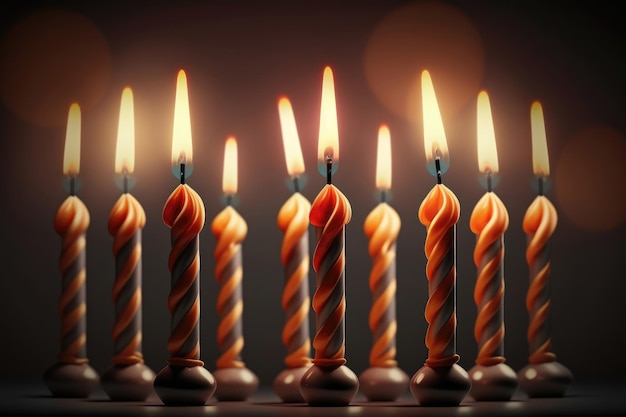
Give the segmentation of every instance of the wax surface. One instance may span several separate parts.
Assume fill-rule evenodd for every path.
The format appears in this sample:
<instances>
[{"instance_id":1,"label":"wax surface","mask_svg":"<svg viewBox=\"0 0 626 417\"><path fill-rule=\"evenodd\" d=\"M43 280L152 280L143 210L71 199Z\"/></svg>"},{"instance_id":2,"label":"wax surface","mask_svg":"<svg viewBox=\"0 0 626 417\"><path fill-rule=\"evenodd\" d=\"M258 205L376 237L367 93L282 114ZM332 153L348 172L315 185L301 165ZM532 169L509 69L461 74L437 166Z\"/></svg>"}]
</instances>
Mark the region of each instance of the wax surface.
<instances>
[{"instance_id":1,"label":"wax surface","mask_svg":"<svg viewBox=\"0 0 626 417\"><path fill-rule=\"evenodd\" d=\"M335 367L345 364L345 325L344 321L346 304L345 299L345 253L344 249L345 237L345 225L351 220L352 210L348 200L333 184L327 184L317 196L312 205L309 219L311 224L316 227L317 241L313 258L313 267L317 274L316 279L317 287L313 299L313 308L316 313L316 333L313 343L315 351L314 364L321 366Z\"/></svg>"},{"instance_id":2,"label":"wax surface","mask_svg":"<svg viewBox=\"0 0 626 417\"><path fill-rule=\"evenodd\" d=\"M112 208L109 218L108 231L114 237L113 248L113 254L115 258L115 268L116 272L112 296L115 307L115 321L112 333L114 344L115 354L112 360L112 364L128 365L144 362L141 350L142 336L142 326L141 305L142 301L141 282L142 277L141 270L142 249L141 242L141 229L145 226L146 220L145 211L137 200L131 194L123 193Z\"/></svg>"},{"instance_id":3,"label":"wax surface","mask_svg":"<svg viewBox=\"0 0 626 417\"><path fill-rule=\"evenodd\" d=\"M243 368L245 365L240 356L244 346L244 340L242 328L243 298L242 300L242 280L243 276L241 244L247 234L247 224L238 212L231 206L227 206L216 216L211 225L211 229L217 241L214 253L215 263L215 277L220 286L216 307L220 320L217 332L217 341L221 354L216 363L218 368Z\"/></svg>"},{"instance_id":4,"label":"wax surface","mask_svg":"<svg viewBox=\"0 0 626 417\"><path fill-rule=\"evenodd\" d=\"M200 196L190 187L186 184L180 184L171 194L167 200L163 210L163 220L166 225L171 228L171 249L168 261L168 265L171 275L171 289L168 298L168 307L172 317L171 328L171 334L168 340L167 346L171 356L168 361L171 365L186 366L202 366L203 362L199 360L200 351L199 340L199 322L200 314L199 291L199 276L200 264L198 236L205 223L205 208Z\"/></svg>"},{"instance_id":5,"label":"wax surface","mask_svg":"<svg viewBox=\"0 0 626 417\"><path fill-rule=\"evenodd\" d=\"M374 337L373 345L370 352L369 362L371 367L393 367L397 365L395 358L396 352L396 346L395 339L397 328L395 305L396 283L396 242L400 229L401 223L399 215L392 207L385 203L379 203L367 216L364 225L364 231L369 240L368 251L373 263L369 278L369 284L373 297L369 318L369 325Z\"/></svg>"},{"instance_id":6,"label":"wax surface","mask_svg":"<svg viewBox=\"0 0 626 417\"><path fill-rule=\"evenodd\" d=\"M557 224L558 218L556 210L552 203L544 196L540 195L536 197L526 211L523 221L523 228L527 236L526 260L528 264L530 284L526 300L526 306L529 313L529 326L527 335L530 347L529 363L535 364L553 361L557 358L551 351L551 341L549 323L549 315L551 303L548 284L551 268L549 254L549 242Z\"/></svg>"},{"instance_id":7,"label":"wax surface","mask_svg":"<svg viewBox=\"0 0 626 417\"><path fill-rule=\"evenodd\" d=\"M282 333L282 341L288 350L284 360L288 368L304 367L311 363L310 353L311 345L309 333L309 319L310 303L308 279L310 258L309 253L309 216L311 204L301 193L294 193L283 205L279 211L277 222L279 229L284 233L281 249L281 261L284 267L285 279L282 297L282 307L285 312L286 320Z\"/></svg>"},{"instance_id":8,"label":"wax surface","mask_svg":"<svg viewBox=\"0 0 626 417\"><path fill-rule=\"evenodd\" d=\"M509 217L505 206L498 196L492 192L487 192L477 203L470 217L470 228L477 236L473 257L478 273L474 294L474 299L478 309L474 332L479 349L476 361L479 365L488 366L504 362L503 345L505 329L503 317L503 303L505 287L504 280L504 253L505 249L503 238L509 224Z\"/></svg>"},{"instance_id":9,"label":"wax surface","mask_svg":"<svg viewBox=\"0 0 626 417\"><path fill-rule=\"evenodd\" d=\"M455 346L456 316L455 283L456 277L455 254L455 227L460 215L460 205L456 196L444 184L437 184L430 191L420 205L418 212L418 217L421 223L426 226L427 234L424 248L427 259L426 273L429 284L429 297L425 311L425 318L429 325L426 334L425 343L428 349L428 357L425 364L433 367L450 366L458 362L459 356L454 352Z\"/></svg>"}]
</instances>

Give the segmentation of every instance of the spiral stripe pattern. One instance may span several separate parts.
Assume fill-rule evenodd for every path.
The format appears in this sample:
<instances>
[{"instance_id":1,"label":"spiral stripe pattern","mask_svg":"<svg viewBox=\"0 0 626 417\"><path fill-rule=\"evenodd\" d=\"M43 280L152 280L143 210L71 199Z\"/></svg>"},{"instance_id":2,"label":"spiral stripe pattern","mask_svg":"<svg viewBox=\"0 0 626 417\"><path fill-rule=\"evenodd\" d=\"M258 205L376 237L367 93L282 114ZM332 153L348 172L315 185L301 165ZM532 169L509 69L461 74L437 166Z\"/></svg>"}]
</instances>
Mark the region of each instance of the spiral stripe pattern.
<instances>
[{"instance_id":1,"label":"spiral stripe pattern","mask_svg":"<svg viewBox=\"0 0 626 417\"><path fill-rule=\"evenodd\" d=\"M145 212L139 202L130 194L123 193L113 207L109 216L108 231L114 237L113 248L116 274L112 294L112 298L115 305L115 321L112 333L115 354L112 360L112 364L129 365L143 362L143 356L141 352L142 332L142 322L141 309L142 295L141 290L142 268L141 261L142 257L141 230L145 225L146 219Z\"/></svg>"},{"instance_id":2,"label":"spiral stripe pattern","mask_svg":"<svg viewBox=\"0 0 626 417\"><path fill-rule=\"evenodd\" d=\"M182 366L202 366L203 362L199 360L200 353L199 332L200 305L199 300L199 278L200 264L198 235L204 226L205 220L205 208L200 196L190 187L186 184L180 184L171 194L167 200L163 210L163 220L166 225L171 228L171 247L168 263L168 267L171 274L171 289L168 298L168 308L172 317L171 324L171 332L167 345L168 350L171 356L168 360L169 365Z\"/></svg>"},{"instance_id":3,"label":"spiral stripe pattern","mask_svg":"<svg viewBox=\"0 0 626 417\"><path fill-rule=\"evenodd\" d=\"M242 316L243 310L242 287L243 270L242 265L242 242L245 238L248 230L246 222L233 207L228 206L216 216L211 225L213 234L218 241L214 252L215 266L215 277L220 286L216 307L220 320L217 332L217 342L221 353L216 363L218 368L243 368L245 365L240 356L244 346L244 340L242 328Z\"/></svg>"},{"instance_id":4,"label":"spiral stripe pattern","mask_svg":"<svg viewBox=\"0 0 626 417\"><path fill-rule=\"evenodd\" d=\"M527 335L530 347L529 363L534 364L548 362L556 360L556 356L551 350L551 342L549 322L550 304L549 278L551 269L549 257L549 242L557 224L558 218L556 210L552 203L545 196L541 195L536 197L527 210L523 220L523 228L527 236L526 260L529 267L530 284L526 300L526 305L529 315L529 327Z\"/></svg>"},{"instance_id":5,"label":"spiral stripe pattern","mask_svg":"<svg viewBox=\"0 0 626 417\"><path fill-rule=\"evenodd\" d=\"M344 321L346 304L345 299L345 226L352 218L352 209L347 199L333 184L327 184L318 195L312 205L309 219L311 224L316 227L317 241L313 258L313 267L316 272L316 289L313 299L313 308L316 313L316 334L314 338L313 345L315 352L314 364L326 367L337 367L345 364L345 325Z\"/></svg>"},{"instance_id":6,"label":"spiral stripe pattern","mask_svg":"<svg viewBox=\"0 0 626 417\"><path fill-rule=\"evenodd\" d=\"M474 294L474 299L478 309L474 332L475 337L479 347L476 362L480 365L489 366L504 362L503 345L505 330L503 315L504 289L504 234L509 224L509 218L508 213L502 201L492 192L488 192L479 200L470 217L470 228L477 236L473 257L478 273Z\"/></svg>"},{"instance_id":7,"label":"spiral stripe pattern","mask_svg":"<svg viewBox=\"0 0 626 417\"><path fill-rule=\"evenodd\" d=\"M372 367L393 367L397 365L395 358L396 352L396 346L395 339L397 328L395 305L396 283L396 242L400 229L401 223L399 215L392 207L385 203L380 203L367 217L364 224L364 231L369 240L368 250L373 263L369 278L369 286L373 296L373 301L369 317L369 327L373 334L373 345L370 353L369 362Z\"/></svg>"},{"instance_id":8,"label":"spiral stripe pattern","mask_svg":"<svg viewBox=\"0 0 626 417\"><path fill-rule=\"evenodd\" d=\"M308 279L310 258L309 253L309 216L311 204L301 193L294 193L283 205L279 212L277 221L279 229L284 233L281 249L281 259L284 269L285 280L282 297L282 307L286 315L286 320L282 333L282 341L287 349L287 354L284 361L288 368L295 368L307 366L311 363L310 353L311 345L309 333L309 319L310 303Z\"/></svg>"},{"instance_id":9,"label":"spiral stripe pattern","mask_svg":"<svg viewBox=\"0 0 626 417\"><path fill-rule=\"evenodd\" d=\"M418 217L421 223L426 226L427 234L425 245L425 253L427 258L426 273L429 284L429 297L425 310L425 318L429 325L427 331L425 341L428 351L427 365L433 367L451 366L460 360L455 351L456 314L455 286L456 276L455 255L455 227L460 215L460 205L456 196L444 184L437 184L431 190L421 204L418 211Z\"/></svg>"},{"instance_id":10,"label":"spiral stripe pattern","mask_svg":"<svg viewBox=\"0 0 626 417\"><path fill-rule=\"evenodd\" d=\"M58 306L58 311L62 321L61 332L61 350L58 356L60 362L75 364L84 364L89 362L86 356L86 304L85 300L86 292L85 286L86 282L85 254L86 244L85 234L89 226L90 220L89 211L81 200L75 196L68 196L59 208L55 216L54 229L62 238L62 248L59 263L59 267L62 277L62 291Z\"/></svg>"}]
</instances>

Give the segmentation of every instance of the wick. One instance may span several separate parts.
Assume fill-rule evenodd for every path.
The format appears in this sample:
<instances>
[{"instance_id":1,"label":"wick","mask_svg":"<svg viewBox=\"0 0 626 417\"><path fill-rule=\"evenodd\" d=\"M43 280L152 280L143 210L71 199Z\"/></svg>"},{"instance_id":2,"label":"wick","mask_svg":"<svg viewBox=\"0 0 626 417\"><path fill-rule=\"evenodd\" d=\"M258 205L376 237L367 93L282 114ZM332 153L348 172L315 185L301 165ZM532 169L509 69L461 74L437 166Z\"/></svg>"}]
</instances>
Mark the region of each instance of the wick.
<instances>
[{"instance_id":1,"label":"wick","mask_svg":"<svg viewBox=\"0 0 626 417\"><path fill-rule=\"evenodd\" d=\"M438 184L442 184L441 172L440 157L437 155L435 159L436 172L437 178L437 182Z\"/></svg>"},{"instance_id":2,"label":"wick","mask_svg":"<svg viewBox=\"0 0 626 417\"><path fill-rule=\"evenodd\" d=\"M73 175L69 177L70 185L69 183L70 189L70 194L71 196L75 196L76 195L75 184L75 176Z\"/></svg>"},{"instance_id":3,"label":"wick","mask_svg":"<svg viewBox=\"0 0 626 417\"><path fill-rule=\"evenodd\" d=\"M331 184L332 182L332 158L329 154L326 158L327 174L327 184Z\"/></svg>"},{"instance_id":4,"label":"wick","mask_svg":"<svg viewBox=\"0 0 626 417\"><path fill-rule=\"evenodd\" d=\"M382 189L380 192L381 203L385 203L387 199L387 194L385 189Z\"/></svg>"},{"instance_id":5,"label":"wick","mask_svg":"<svg viewBox=\"0 0 626 417\"><path fill-rule=\"evenodd\" d=\"M127 168L123 168L122 172L123 178L123 193L128 193L128 172Z\"/></svg>"},{"instance_id":6,"label":"wick","mask_svg":"<svg viewBox=\"0 0 626 417\"><path fill-rule=\"evenodd\" d=\"M544 180L542 176L538 176L538 195L542 196L544 193L543 184L544 186Z\"/></svg>"},{"instance_id":7,"label":"wick","mask_svg":"<svg viewBox=\"0 0 626 417\"><path fill-rule=\"evenodd\" d=\"M492 174L490 169L488 169L486 170L487 180L487 191L490 192L492 191Z\"/></svg>"},{"instance_id":8,"label":"wick","mask_svg":"<svg viewBox=\"0 0 626 417\"><path fill-rule=\"evenodd\" d=\"M233 195L231 194L227 194L226 197L226 205L228 206L232 206L233 199Z\"/></svg>"},{"instance_id":9,"label":"wick","mask_svg":"<svg viewBox=\"0 0 626 417\"><path fill-rule=\"evenodd\" d=\"M185 165L186 164L182 163L180 165L180 182L181 184L185 184Z\"/></svg>"},{"instance_id":10,"label":"wick","mask_svg":"<svg viewBox=\"0 0 626 417\"><path fill-rule=\"evenodd\" d=\"M300 190L299 182L298 180L298 176L295 176L292 178L294 186L294 190L295 192L299 192Z\"/></svg>"}]
</instances>

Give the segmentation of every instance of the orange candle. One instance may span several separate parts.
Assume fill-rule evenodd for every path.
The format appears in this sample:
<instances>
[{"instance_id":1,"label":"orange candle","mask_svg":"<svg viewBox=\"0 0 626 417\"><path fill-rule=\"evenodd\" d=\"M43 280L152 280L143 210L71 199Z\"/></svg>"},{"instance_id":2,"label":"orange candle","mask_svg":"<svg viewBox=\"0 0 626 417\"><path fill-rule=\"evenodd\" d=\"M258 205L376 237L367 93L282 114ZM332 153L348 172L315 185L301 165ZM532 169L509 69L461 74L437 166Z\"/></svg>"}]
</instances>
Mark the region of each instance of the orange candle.
<instances>
[{"instance_id":1,"label":"orange candle","mask_svg":"<svg viewBox=\"0 0 626 417\"><path fill-rule=\"evenodd\" d=\"M199 323L200 317L199 283L200 261L198 236L205 223L205 210L202 198L185 182L191 171L193 156L186 72L180 69L177 80L172 149L172 163L175 176L180 178L180 184L169 196L163 210L163 221L171 230L171 249L168 261L168 267L171 274L171 288L167 304L171 315L171 332L167 345L170 355L167 366L161 370L154 380L154 388L165 405L203 405L214 393L216 384L214 376L203 367L204 363L200 359Z\"/></svg>"},{"instance_id":2,"label":"orange candle","mask_svg":"<svg viewBox=\"0 0 626 417\"><path fill-rule=\"evenodd\" d=\"M282 333L282 341L287 350L284 362L287 368L277 375L273 382L273 389L284 402L303 402L304 400L300 391L300 382L303 374L311 365L310 350L309 319L310 301L308 280L310 259L309 252L309 216L311 204L300 192L299 177L304 174L304 163L294 116L290 101L285 97L280 97L278 105L287 170L294 185L294 192L279 210L277 221L279 228L284 235L281 247L281 260L284 270L284 283L282 297L282 305L286 318Z\"/></svg>"},{"instance_id":3,"label":"orange candle","mask_svg":"<svg viewBox=\"0 0 626 417\"><path fill-rule=\"evenodd\" d=\"M457 364L460 358L455 352L456 346L456 224L460 215L460 204L453 192L442 183L442 175L449 166L448 151L443 124L429 71L423 71L421 76L425 151L429 170L437 179L437 183L426 196L419 207L418 216L421 223L426 226L427 235L424 248L427 259L426 274L429 284L429 296L425 311L425 318L429 325L425 339L428 355L425 365L414 374L410 386L414 396L421 405L458 405L468 393L471 384L467 372Z\"/></svg>"},{"instance_id":4,"label":"orange candle","mask_svg":"<svg viewBox=\"0 0 626 417\"><path fill-rule=\"evenodd\" d=\"M88 397L99 384L99 376L89 364L86 352L86 265L86 240L85 235L90 223L90 215L86 206L76 194L76 178L79 172L80 161L81 114L79 104L73 103L69 110L64 153L63 173L69 178L70 194L59 207L54 222L54 229L62 237L62 248L59 262L59 266L62 277L62 292L59 300L58 311L62 322L61 333L61 350L58 356L58 362L45 372L44 379L48 388L54 396L84 398Z\"/></svg>"},{"instance_id":5,"label":"orange candle","mask_svg":"<svg viewBox=\"0 0 626 417\"><path fill-rule=\"evenodd\" d=\"M391 187L391 148L389 127L381 125L378 132L378 139L376 175L376 185L382 201L367 215L364 225L364 231L369 240L368 250L373 263L369 278L369 286L373 296L369 319L369 326L374 339L369 358L369 368L359 375L360 389L370 401L394 401L407 389L408 377L397 365L396 356L396 334L397 330L395 297L396 293L396 243L401 224L399 215L387 202L387 195Z\"/></svg>"},{"instance_id":6,"label":"orange candle","mask_svg":"<svg viewBox=\"0 0 626 417\"><path fill-rule=\"evenodd\" d=\"M359 384L357 376L345 364L345 311L346 307L345 294L345 225L351 220L352 210L348 200L339 189L332 184L332 175L336 171L339 160L338 131L333 73L330 67L325 67L323 75L319 138L318 143L318 166L321 173L325 174L327 183L313 202L309 218L311 223L316 229L316 244L313 257L313 267L316 273L316 289L313 299L313 308L316 313L316 332L313 342L315 353L313 364L301 378L301 392L308 405L348 405L357 393Z\"/></svg>"},{"instance_id":7,"label":"orange candle","mask_svg":"<svg viewBox=\"0 0 626 417\"><path fill-rule=\"evenodd\" d=\"M241 358L244 342L242 323L243 306L242 289L243 272L242 257L242 243L246 236L248 230L246 222L231 204L237 190L237 143L235 137L230 137L226 140L224 161L223 190L227 198L228 205L216 216L211 225L211 230L217 241L214 252L215 266L215 277L220 287L216 307L220 320L217 332L217 341L221 353L217 360L217 369L214 373L217 383L215 395L218 400L233 401L244 401L255 392L259 384L258 377L246 367Z\"/></svg>"},{"instance_id":8,"label":"orange candle","mask_svg":"<svg viewBox=\"0 0 626 417\"><path fill-rule=\"evenodd\" d=\"M556 361L556 356L551 350L551 339L549 318L551 301L549 286L551 267L549 248L550 239L556 228L558 218L556 208L544 194L544 184L550 173L546 134L542 105L536 101L531 104L531 119L533 170L538 182L538 195L527 209L523 221L523 228L527 236L526 260L529 268L529 276L530 284L526 299L526 305L529 316L528 340L530 348L529 364L518 372L521 389L530 397L559 397L563 395L573 380L573 375L565 366Z\"/></svg>"},{"instance_id":9,"label":"orange candle","mask_svg":"<svg viewBox=\"0 0 626 417\"><path fill-rule=\"evenodd\" d=\"M115 172L123 178L123 193L112 208L109 218L108 231L114 237L113 252L115 259L115 279L112 296L115 307L115 321L112 333L114 344L114 355L111 361L112 365L102 374L101 383L108 396L115 401L144 401L153 391L154 372L144 364L142 350L142 293L141 289L142 273L142 256L141 233L146 221L146 217L143 207L128 190L128 180L134 169L134 131L133 96L131 88L127 87L122 91L115 164Z\"/></svg>"},{"instance_id":10,"label":"orange candle","mask_svg":"<svg viewBox=\"0 0 626 417\"><path fill-rule=\"evenodd\" d=\"M493 180L499 172L497 152L489 98L485 91L481 91L478 96L477 105L477 126L478 164L480 172L486 176L487 184L487 191L475 206L470 218L470 228L476 235L476 243L473 256L477 271L477 278L474 294L474 299L478 309L474 333L479 347L475 366L468 371L472 382L470 393L475 400L500 401L509 401L519 385L514 371L505 363L504 350L504 291L505 287L504 276L504 234L509 224L509 215L501 199L492 191Z\"/></svg>"}]
</instances>

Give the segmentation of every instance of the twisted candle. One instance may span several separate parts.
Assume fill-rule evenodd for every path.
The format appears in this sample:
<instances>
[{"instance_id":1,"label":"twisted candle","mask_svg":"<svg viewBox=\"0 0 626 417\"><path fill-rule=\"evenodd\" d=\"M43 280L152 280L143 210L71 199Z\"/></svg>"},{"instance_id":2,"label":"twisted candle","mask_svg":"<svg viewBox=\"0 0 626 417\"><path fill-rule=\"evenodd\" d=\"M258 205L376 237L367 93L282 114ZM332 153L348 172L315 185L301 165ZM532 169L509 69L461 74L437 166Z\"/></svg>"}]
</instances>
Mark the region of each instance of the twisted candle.
<instances>
[{"instance_id":1,"label":"twisted candle","mask_svg":"<svg viewBox=\"0 0 626 417\"><path fill-rule=\"evenodd\" d=\"M145 226L146 218L144 210L138 201L130 193L123 193L112 208L109 219L108 228L109 233L114 237L113 252L116 262L116 274L112 297L116 307L115 321L112 333L114 344L115 355L112 359L112 364L128 365L144 362L141 350L142 335L141 328L141 304L142 300L141 285L141 258L142 254L141 239L141 229Z\"/></svg>"},{"instance_id":2,"label":"twisted candle","mask_svg":"<svg viewBox=\"0 0 626 417\"><path fill-rule=\"evenodd\" d=\"M217 340L221 353L217 361L217 368L242 368L246 365L241 359L241 354L244 344L244 338L242 332L242 315L243 311L242 288L242 280L243 274L241 244L247 234L247 225L245 221L233 207L227 206L216 216L211 225L212 231L217 240L214 256L216 262L215 271L215 277L220 286L216 307L220 320L217 333Z\"/></svg>"},{"instance_id":3,"label":"twisted candle","mask_svg":"<svg viewBox=\"0 0 626 417\"><path fill-rule=\"evenodd\" d=\"M184 366L202 366L203 362L199 358L200 351L199 342L199 320L200 314L199 291L199 273L200 267L198 235L203 227L205 220L205 211L203 203L199 196L192 188L185 184L180 184L171 194L165 204L162 217L165 224L171 228L171 240L172 244L168 262L168 267L171 274L171 289L168 298L168 307L172 318L171 327L171 334L168 340L167 347L171 356L168 360L169 365Z\"/></svg>"},{"instance_id":4,"label":"twisted candle","mask_svg":"<svg viewBox=\"0 0 626 417\"><path fill-rule=\"evenodd\" d=\"M284 203L279 212L277 222L279 228L284 234L281 250L281 261L284 267L285 281L282 298L282 307L286 315L286 320L282 333L282 340L287 349L287 354L283 360L288 368L304 367L311 364L310 351L311 346L308 321L310 300L308 282L309 264L310 260L309 253L308 232L311 203L301 194L296 192Z\"/></svg>"},{"instance_id":5,"label":"twisted candle","mask_svg":"<svg viewBox=\"0 0 626 417\"><path fill-rule=\"evenodd\" d=\"M380 203L367 217L364 224L364 231L369 240L368 250L373 263L369 278L369 286L373 296L373 302L369 317L369 325L374 337L374 342L370 352L369 361L371 367L394 367L398 364L395 358L396 352L395 339L397 328L395 313L396 275L395 267L396 251L396 240L399 233L401 222L398 213L386 203Z\"/></svg>"},{"instance_id":6,"label":"twisted candle","mask_svg":"<svg viewBox=\"0 0 626 417\"><path fill-rule=\"evenodd\" d=\"M344 321L345 313L345 255L344 251L345 235L345 225L351 220L352 210L348 200L333 184L327 184L318 195L312 205L310 215L310 223L316 227L317 240L313 260L313 267L317 274L316 279L317 287L313 299L313 308L316 313L316 333L313 343L315 351L314 364L324 367L337 367L345 364L345 325Z\"/></svg>"},{"instance_id":7,"label":"twisted candle","mask_svg":"<svg viewBox=\"0 0 626 417\"><path fill-rule=\"evenodd\" d=\"M494 192L487 192L477 203L470 217L470 228L477 236L473 257L478 271L478 275L474 293L474 298L478 311L475 327L474 334L479 347L476 363L485 366L496 365L505 361L503 354L503 345L505 329L503 317L504 281L504 249L503 236L509 224L509 218L508 213L503 203Z\"/></svg>"}]
</instances>

